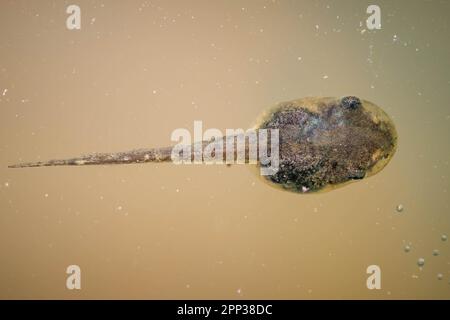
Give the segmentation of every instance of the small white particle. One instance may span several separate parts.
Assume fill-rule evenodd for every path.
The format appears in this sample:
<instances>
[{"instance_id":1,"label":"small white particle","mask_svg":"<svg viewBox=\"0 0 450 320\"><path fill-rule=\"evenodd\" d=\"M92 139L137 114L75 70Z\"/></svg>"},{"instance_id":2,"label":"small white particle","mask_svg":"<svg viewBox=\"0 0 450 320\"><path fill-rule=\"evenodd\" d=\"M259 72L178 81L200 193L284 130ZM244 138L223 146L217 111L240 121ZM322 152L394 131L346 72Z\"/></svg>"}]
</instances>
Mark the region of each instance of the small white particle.
<instances>
[{"instance_id":1,"label":"small white particle","mask_svg":"<svg viewBox=\"0 0 450 320\"><path fill-rule=\"evenodd\" d=\"M329 78L328 75L324 75L323 78L324 79L328 79Z\"/></svg>"},{"instance_id":2,"label":"small white particle","mask_svg":"<svg viewBox=\"0 0 450 320\"><path fill-rule=\"evenodd\" d=\"M417 262L417 263L419 267L423 267L425 263L425 259L423 258L419 258Z\"/></svg>"}]
</instances>

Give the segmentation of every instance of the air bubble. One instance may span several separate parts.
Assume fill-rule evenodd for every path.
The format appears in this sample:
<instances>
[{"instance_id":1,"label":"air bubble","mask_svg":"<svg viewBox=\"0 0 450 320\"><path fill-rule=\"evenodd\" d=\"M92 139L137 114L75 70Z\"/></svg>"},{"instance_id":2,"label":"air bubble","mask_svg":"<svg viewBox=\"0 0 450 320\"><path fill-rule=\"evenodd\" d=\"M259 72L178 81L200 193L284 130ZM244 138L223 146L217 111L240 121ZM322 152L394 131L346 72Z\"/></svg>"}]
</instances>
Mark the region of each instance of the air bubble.
<instances>
[{"instance_id":1,"label":"air bubble","mask_svg":"<svg viewBox=\"0 0 450 320\"><path fill-rule=\"evenodd\" d=\"M439 250L435 249L434 249L432 254L434 255L432 256L438 256L439 254Z\"/></svg>"},{"instance_id":2,"label":"air bubble","mask_svg":"<svg viewBox=\"0 0 450 320\"><path fill-rule=\"evenodd\" d=\"M443 241L447 241L448 238L447 235L443 234L441 237L442 242Z\"/></svg>"},{"instance_id":3,"label":"air bubble","mask_svg":"<svg viewBox=\"0 0 450 320\"><path fill-rule=\"evenodd\" d=\"M417 264L419 267L423 267L425 263L425 259L423 258L419 258L417 262Z\"/></svg>"},{"instance_id":4,"label":"air bubble","mask_svg":"<svg viewBox=\"0 0 450 320\"><path fill-rule=\"evenodd\" d=\"M399 204L398 206L397 204L396 211L400 213L403 212L404 208L402 204Z\"/></svg>"}]
</instances>

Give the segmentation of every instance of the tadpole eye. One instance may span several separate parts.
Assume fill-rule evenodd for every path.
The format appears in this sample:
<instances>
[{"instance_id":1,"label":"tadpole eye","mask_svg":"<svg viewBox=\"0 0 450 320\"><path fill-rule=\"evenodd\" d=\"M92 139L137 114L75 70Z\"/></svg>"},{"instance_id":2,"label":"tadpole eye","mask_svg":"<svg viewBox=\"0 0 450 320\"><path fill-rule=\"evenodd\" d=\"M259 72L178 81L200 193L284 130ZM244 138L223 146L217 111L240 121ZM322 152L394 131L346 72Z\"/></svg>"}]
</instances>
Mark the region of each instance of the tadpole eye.
<instances>
[{"instance_id":1,"label":"tadpole eye","mask_svg":"<svg viewBox=\"0 0 450 320\"><path fill-rule=\"evenodd\" d=\"M341 101L342 107L353 110L358 108L361 107L361 103L360 99L354 96L347 96L341 99Z\"/></svg>"}]
</instances>

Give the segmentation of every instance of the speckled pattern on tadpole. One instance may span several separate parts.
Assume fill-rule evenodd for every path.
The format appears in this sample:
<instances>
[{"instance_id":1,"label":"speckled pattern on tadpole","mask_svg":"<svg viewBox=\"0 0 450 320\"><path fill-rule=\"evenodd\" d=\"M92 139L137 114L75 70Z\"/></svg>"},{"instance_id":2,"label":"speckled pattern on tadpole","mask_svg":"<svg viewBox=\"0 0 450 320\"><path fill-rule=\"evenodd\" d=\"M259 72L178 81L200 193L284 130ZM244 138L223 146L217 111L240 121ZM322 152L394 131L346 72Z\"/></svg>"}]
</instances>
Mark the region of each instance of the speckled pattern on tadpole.
<instances>
[{"instance_id":1,"label":"speckled pattern on tadpole","mask_svg":"<svg viewBox=\"0 0 450 320\"><path fill-rule=\"evenodd\" d=\"M351 96L341 98L322 97L306 98L281 103L264 111L255 125L255 129L279 129L279 170L275 175L261 177L270 184L295 193L306 193L330 190L356 180L360 180L377 173L387 164L394 154L397 146L397 136L394 124L385 112L373 103ZM70 165L80 166L87 165L124 164L154 162L170 162L172 147L141 149L117 153L98 153L70 159L41 162L27 163L10 166L12 168ZM225 139L224 140L223 154L226 154ZM203 145L210 143L204 140ZM259 162L256 167L261 167Z\"/></svg>"},{"instance_id":2,"label":"speckled pattern on tadpole","mask_svg":"<svg viewBox=\"0 0 450 320\"><path fill-rule=\"evenodd\" d=\"M307 192L325 190L339 186L354 180L359 180L372 175L380 171L392 157L395 152L397 143L397 135L393 122L382 109L371 103L351 96L340 99L334 98L306 98L280 104L267 111L260 119L257 128L279 128L280 145L280 169L275 175L263 177L269 182L295 192Z\"/></svg>"}]
</instances>

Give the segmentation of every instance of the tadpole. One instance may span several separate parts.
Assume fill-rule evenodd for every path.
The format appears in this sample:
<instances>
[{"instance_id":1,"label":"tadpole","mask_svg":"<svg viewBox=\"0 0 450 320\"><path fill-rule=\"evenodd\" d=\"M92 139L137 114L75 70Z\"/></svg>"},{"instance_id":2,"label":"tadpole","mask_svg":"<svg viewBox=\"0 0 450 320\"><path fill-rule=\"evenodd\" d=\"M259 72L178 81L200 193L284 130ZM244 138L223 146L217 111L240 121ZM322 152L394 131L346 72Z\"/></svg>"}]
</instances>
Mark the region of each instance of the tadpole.
<instances>
[{"instance_id":1,"label":"tadpole","mask_svg":"<svg viewBox=\"0 0 450 320\"><path fill-rule=\"evenodd\" d=\"M280 103L262 113L256 122L255 129L279 129L279 170L274 174L261 177L270 184L292 192L306 193L331 190L342 185L368 177L381 171L394 155L397 145L397 134L393 122L381 108L372 103L353 96L347 96L342 98L322 97L306 98ZM163 147L159 148L141 149L115 153L97 153L69 159L25 163L8 166L12 168L55 166L72 166L171 162L172 147ZM265 165L258 161L254 167L259 168ZM223 137L223 146L230 137ZM202 146L206 145L209 141L203 141ZM225 158L225 146L222 151Z\"/></svg>"}]
</instances>

